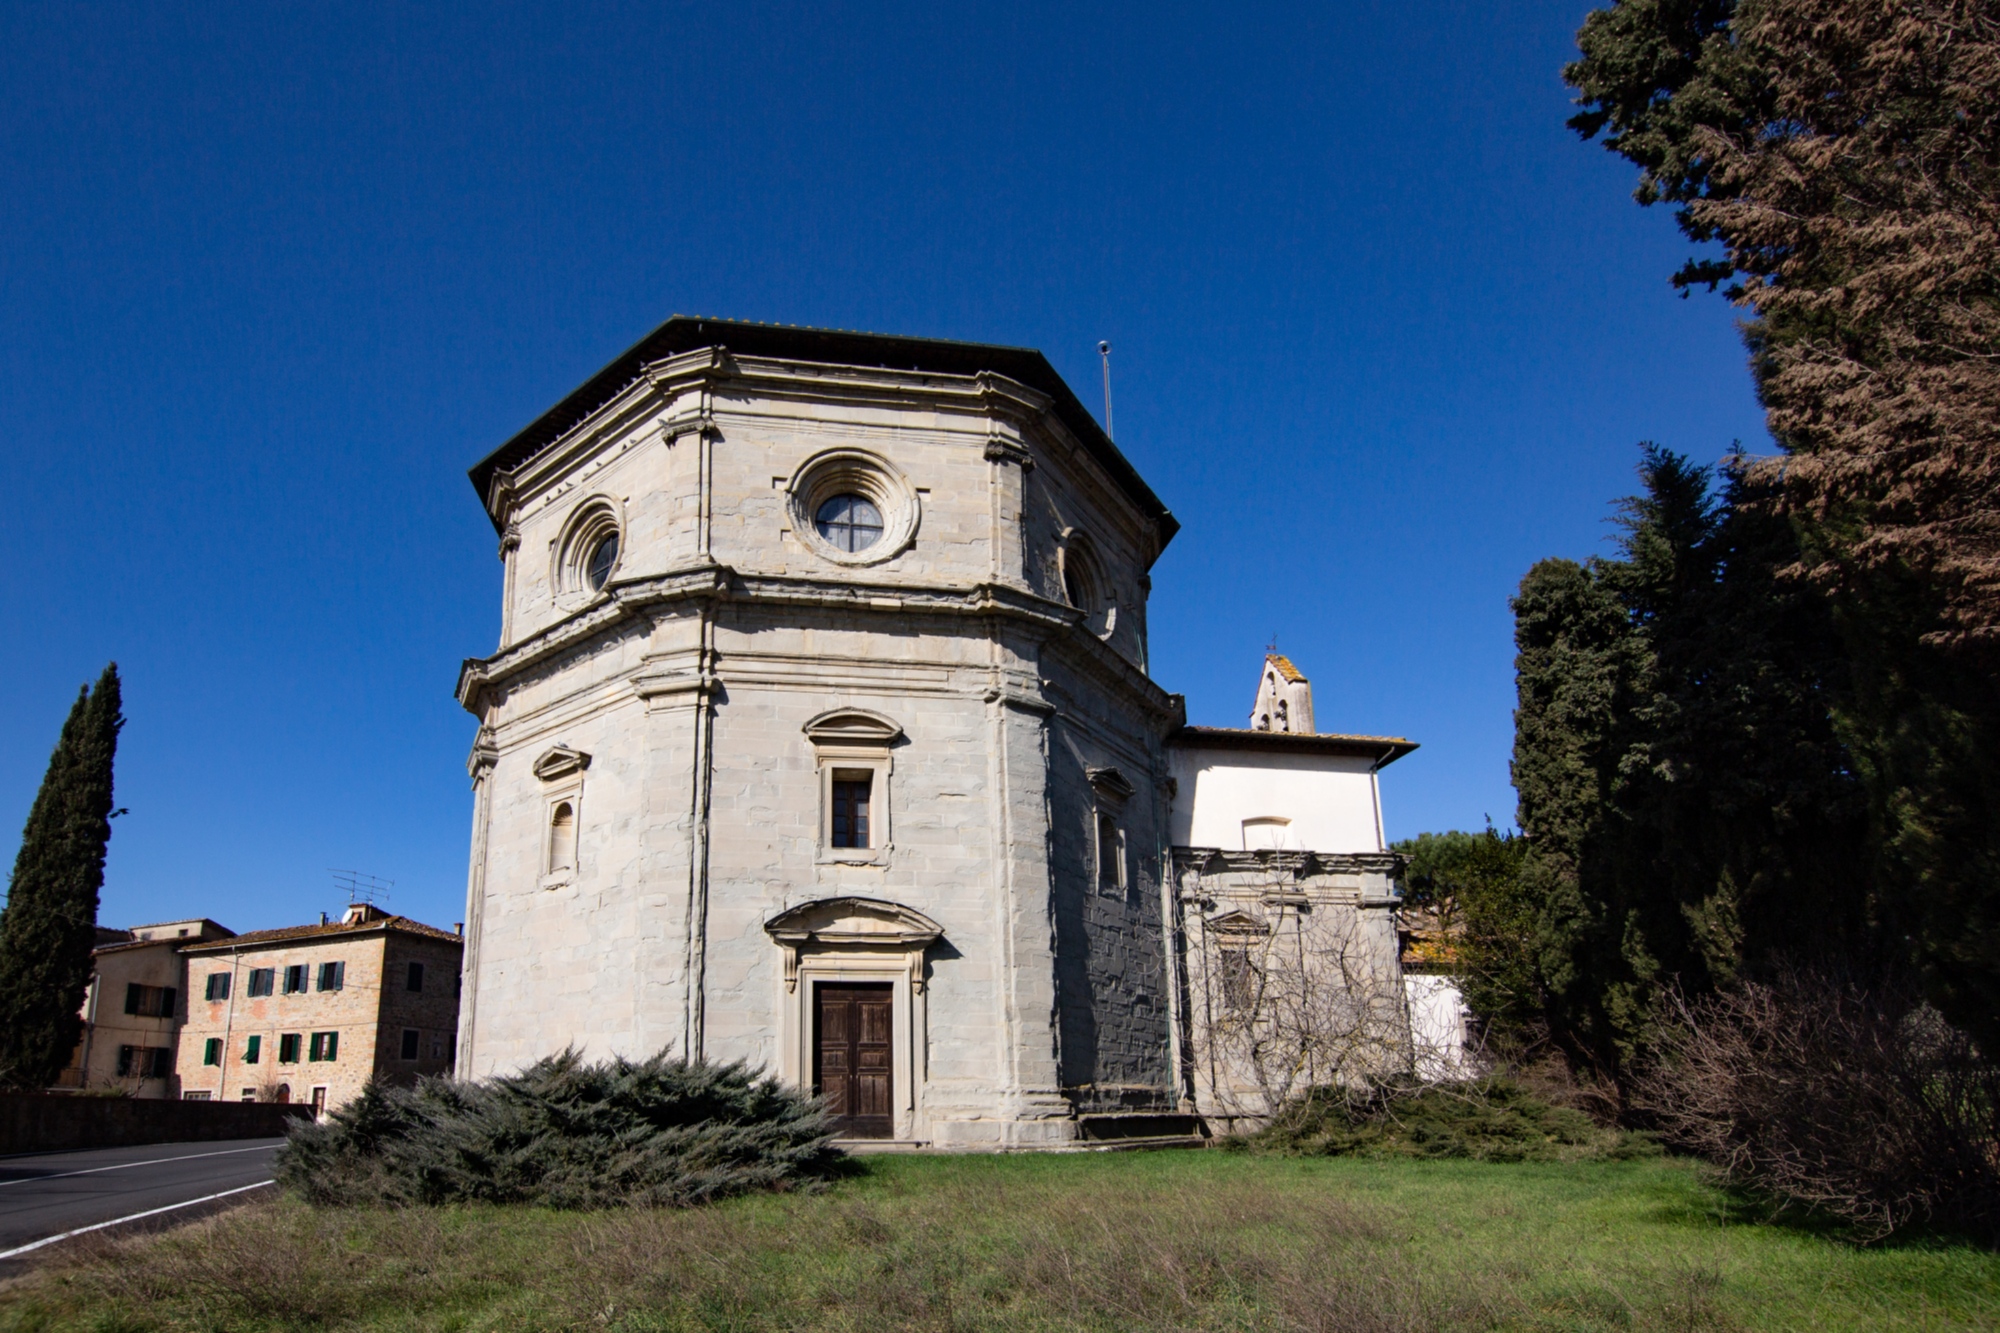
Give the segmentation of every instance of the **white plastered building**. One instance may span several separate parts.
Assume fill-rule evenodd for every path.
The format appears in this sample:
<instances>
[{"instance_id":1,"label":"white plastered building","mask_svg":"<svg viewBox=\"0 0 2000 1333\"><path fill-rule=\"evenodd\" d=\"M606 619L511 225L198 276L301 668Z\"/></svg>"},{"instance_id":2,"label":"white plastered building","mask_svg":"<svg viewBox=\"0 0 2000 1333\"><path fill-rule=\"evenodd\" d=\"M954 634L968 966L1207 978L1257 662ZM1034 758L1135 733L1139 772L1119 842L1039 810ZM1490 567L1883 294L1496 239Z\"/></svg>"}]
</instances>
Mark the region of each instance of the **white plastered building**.
<instances>
[{"instance_id":1,"label":"white plastered building","mask_svg":"<svg viewBox=\"0 0 2000 1333\"><path fill-rule=\"evenodd\" d=\"M1218 1108L1198 1069L1205 876L1226 875L1231 857L1287 856L1314 839L1315 873L1358 914L1390 896L1374 772L1410 744L1291 734L1292 751L1259 734L1185 728L1182 704L1147 675L1148 571L1179 525L1039 353L1022 349L676 317L660 327L472 469L504 561L500 648L463 666L458 697L479 719L458 1070L474 1077L517 1067L574 1043L593 1057L674 1051L756 1063L825 1096L843 1134L946 1146L1050 1148L1082 1140L1186 1131ZM1269 851L1244 845L1246 820L1292 820ZM1256 899L1243 910L1281 917L1286 907Z\"/></svg>"}]
</instances>

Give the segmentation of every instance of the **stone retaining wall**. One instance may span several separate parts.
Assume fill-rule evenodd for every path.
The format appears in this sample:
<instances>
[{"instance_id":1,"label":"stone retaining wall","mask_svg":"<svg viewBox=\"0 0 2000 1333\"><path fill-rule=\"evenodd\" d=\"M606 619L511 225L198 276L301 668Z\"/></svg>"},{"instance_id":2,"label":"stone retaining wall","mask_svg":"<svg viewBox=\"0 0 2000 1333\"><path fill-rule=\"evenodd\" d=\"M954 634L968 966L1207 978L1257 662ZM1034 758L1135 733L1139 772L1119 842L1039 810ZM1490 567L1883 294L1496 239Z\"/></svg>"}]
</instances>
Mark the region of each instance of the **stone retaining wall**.
<instances>
[{"instance_id":1,"label":"stone retaining wall","mask_svg":"<svg viewBox=\"0 0 2000 1333\"><path fill-rule=\"evenodd\" d=\"M291 1120L311 1117L311 1107L299 1104L202 1102L25 1093L0 1095L0 1155L141 1145L284 1136Z\"/></svg>"}]
</instances>

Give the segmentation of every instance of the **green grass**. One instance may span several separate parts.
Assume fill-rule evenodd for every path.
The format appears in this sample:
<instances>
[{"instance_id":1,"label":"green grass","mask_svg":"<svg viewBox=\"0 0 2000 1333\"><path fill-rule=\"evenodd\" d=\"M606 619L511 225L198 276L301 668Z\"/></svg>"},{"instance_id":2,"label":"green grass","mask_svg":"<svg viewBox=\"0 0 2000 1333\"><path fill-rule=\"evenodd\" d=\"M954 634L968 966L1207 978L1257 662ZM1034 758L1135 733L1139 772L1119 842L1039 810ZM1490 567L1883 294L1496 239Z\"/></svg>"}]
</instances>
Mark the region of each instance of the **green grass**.
<instances>
[{"instance_id":1,"label":"green grass","mask_svg":"<svg viewBox=\"0 0 2000 1333\"><path fill-rule=\"evenodd\" d=\"M1164 1152L1116 1155L871 1158L858 1175L819 1195L758 1195L685 1212L560 1213L517 1206L346 1212L267 1202L160 1236L78 1245L33 1275L0 1288L0 1330L575 1329L1079 1329L1518 1330L1937 1329L2000 1327L2000 1256L1940 1240L1872 1250L1750 1218L1685 1163L1663 1160L1513 1164Z\"/></svg>"}]
</instances>

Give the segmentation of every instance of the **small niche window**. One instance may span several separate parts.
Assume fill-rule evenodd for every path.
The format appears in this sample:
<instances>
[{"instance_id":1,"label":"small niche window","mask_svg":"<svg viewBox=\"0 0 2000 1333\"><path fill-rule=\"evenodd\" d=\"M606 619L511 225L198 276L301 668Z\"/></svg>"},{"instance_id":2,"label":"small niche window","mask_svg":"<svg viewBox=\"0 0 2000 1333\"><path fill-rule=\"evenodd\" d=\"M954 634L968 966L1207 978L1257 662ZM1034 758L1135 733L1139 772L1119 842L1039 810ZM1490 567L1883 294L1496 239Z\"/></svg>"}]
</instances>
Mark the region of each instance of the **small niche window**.
<instances>
[{"instance_id":1,"label":"small niche window","mask_svg":"<svg viewBox=\"0 0 2000 1333\"><path fill-rule=\"evenodd\" d=\"M1063 584L1066 600L1076 609L1088 611L1093 609L1093 598L1090 580L1083 570L1080 561L1069 559L1064 561Z\"/></svg>"},{"instance_id":2,"label":"small niche window","mask_svg":"<svg viewBox=\"0 0 2000 1333\"><path fill-rule=\"evenodd\" d=\"M1108 813L1100 812L1096 817L1097 882L1100 891L1109 892L1121 891L1125 885L1123 836L1115 818Z\"/></svg>"},{"instance_id":3,"label":"small niche window","mask_svg":"<svg viewBox=\"0 0 2000 1333\"><path fill-rule=\"evenodd\" d=\"M1255 1005L1258 976L1247 947L1225 947L1219 950L1219 957L1222 998L1225 1008L1235 1012L1244 1012Z\"/></svg>"},{"instance_id":4,"label":"small niche window","mask_svg":"<svg viewBox=\"0 0 2000 1333\"><path fill-rule=\"evenodd\" d=\"M416 1061L419 1057L420 1039L420 1030L412 1029L403 1029L401 1036L400 1060L409 1061Z\"/></svg>"},{"instance_id":5,"label":"small niche window","mask_svg":"<svg viewBox=\"0 0 2000 1333\"><path fill-rule=\"evenodd\" d=\"M873 547L882 537L885 527L881 511L873 501L855 494L841 494L828 499L818 506L814 516L815 528L819 535L838 550L847 553L856 553Z\"/></svg>"},{"instance_id":6,"label":"small niche window","mask_svg":"<svg viewBox=\"0 0 2000 1333\"><path fill-rule=\"evenodd\" d=\"M617 561L620 544L619 534L615 530L596 542L591 548L585 564L585 582L592 591L601 591L609 580Z\"/></svg>"},{"instance_id":7,"label":"small niche window","mask_svg":"<svg viewBox=\"0 0 2000 1333\"><path fill-rule=\"evenodd\" d=\"M1284 817L1266 816L1242 820L1242 831L1243 851L1283 850L1290 839L1289 832L1290 820Z\"/></svg>"},{"instance_id":8,"label":"small niche window","mask_svg":"<svg viewBox=\"0 0 2000 1333\"><path fill-rule=\"evenodd\" d=\"M422 993L424 986L425 967L422 962L412 961L408 963L406 978L406 991L413 993Z\"/></svg>"},{"instance_id":9,"label":"small niche window","mask_svg":"<svg viewBox=\"0 0 2000 1333\"><path fill-rule=\"evenodd\" d=\"M210 973L206 978L205 997L207 1001L223 1001L229 998L231 987L231 974L224 972Z\"/></svg>"},{"instance_id":10,"label":"small niche window","mask_svg":"<svg viewBox=\"0 0 2000 1333\"><path fill-rule=\"evenodd\" d=\"M870 813L873 778L872 770L843 770L834 771L831 782L831 845L837 848L867 848L871 846Z\"/></svg>"},{"instance_id":11,"label":"small niche window","mask_svg":"<svg viewBox=\"0 0 2000 1333\"><path fill-rule=\"evenodd\" d=\"M576 807L574 801L565 799L557 802L551 810L550 826L548 872L552 874L573 871L575 867L577 846Z\"/></svg>"}]
</instances>

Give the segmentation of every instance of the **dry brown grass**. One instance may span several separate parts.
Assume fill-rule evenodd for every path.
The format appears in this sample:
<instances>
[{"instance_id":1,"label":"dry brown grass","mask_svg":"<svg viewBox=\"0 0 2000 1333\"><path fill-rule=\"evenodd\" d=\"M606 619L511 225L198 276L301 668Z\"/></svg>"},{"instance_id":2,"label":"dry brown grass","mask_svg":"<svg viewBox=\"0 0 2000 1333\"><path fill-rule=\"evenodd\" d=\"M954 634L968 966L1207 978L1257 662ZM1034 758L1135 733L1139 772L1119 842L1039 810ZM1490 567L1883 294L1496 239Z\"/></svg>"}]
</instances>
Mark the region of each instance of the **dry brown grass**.
<instances>
[{"instance_id":1,"label":"dry brown grass","mask_svg":"<svg viewBox=\"0 0 2000 1333\"><path fill-rule=\"evenodd\" d=\"M1418 1330L1727 1330L1770 1325L1746 1314L1784 1313L1786 1327L1962 1327L1903 1314L2000 1307L2000 1261L1962 1255L1901 1260L1744 1226L1723 1232L1702 1212L1719 1204L1686 1170L1662 1162L1550 1166L1312 1161L1194 1153L1058 1159L907 1159L881 1163L826 1195L754 1196L695 1210L559 1212L512 1205L343 1211L270 1200L163 1235L75 1245L31 1278L0 1287L0 1333L285 1330L897 1330L1271 1330L1275 1333L1414 1333ZM1852 1264L1900 1264L1881 1295ZM1939 1297L1971 1276L1978 1290Z\"/></svg>"}]
</instances>

